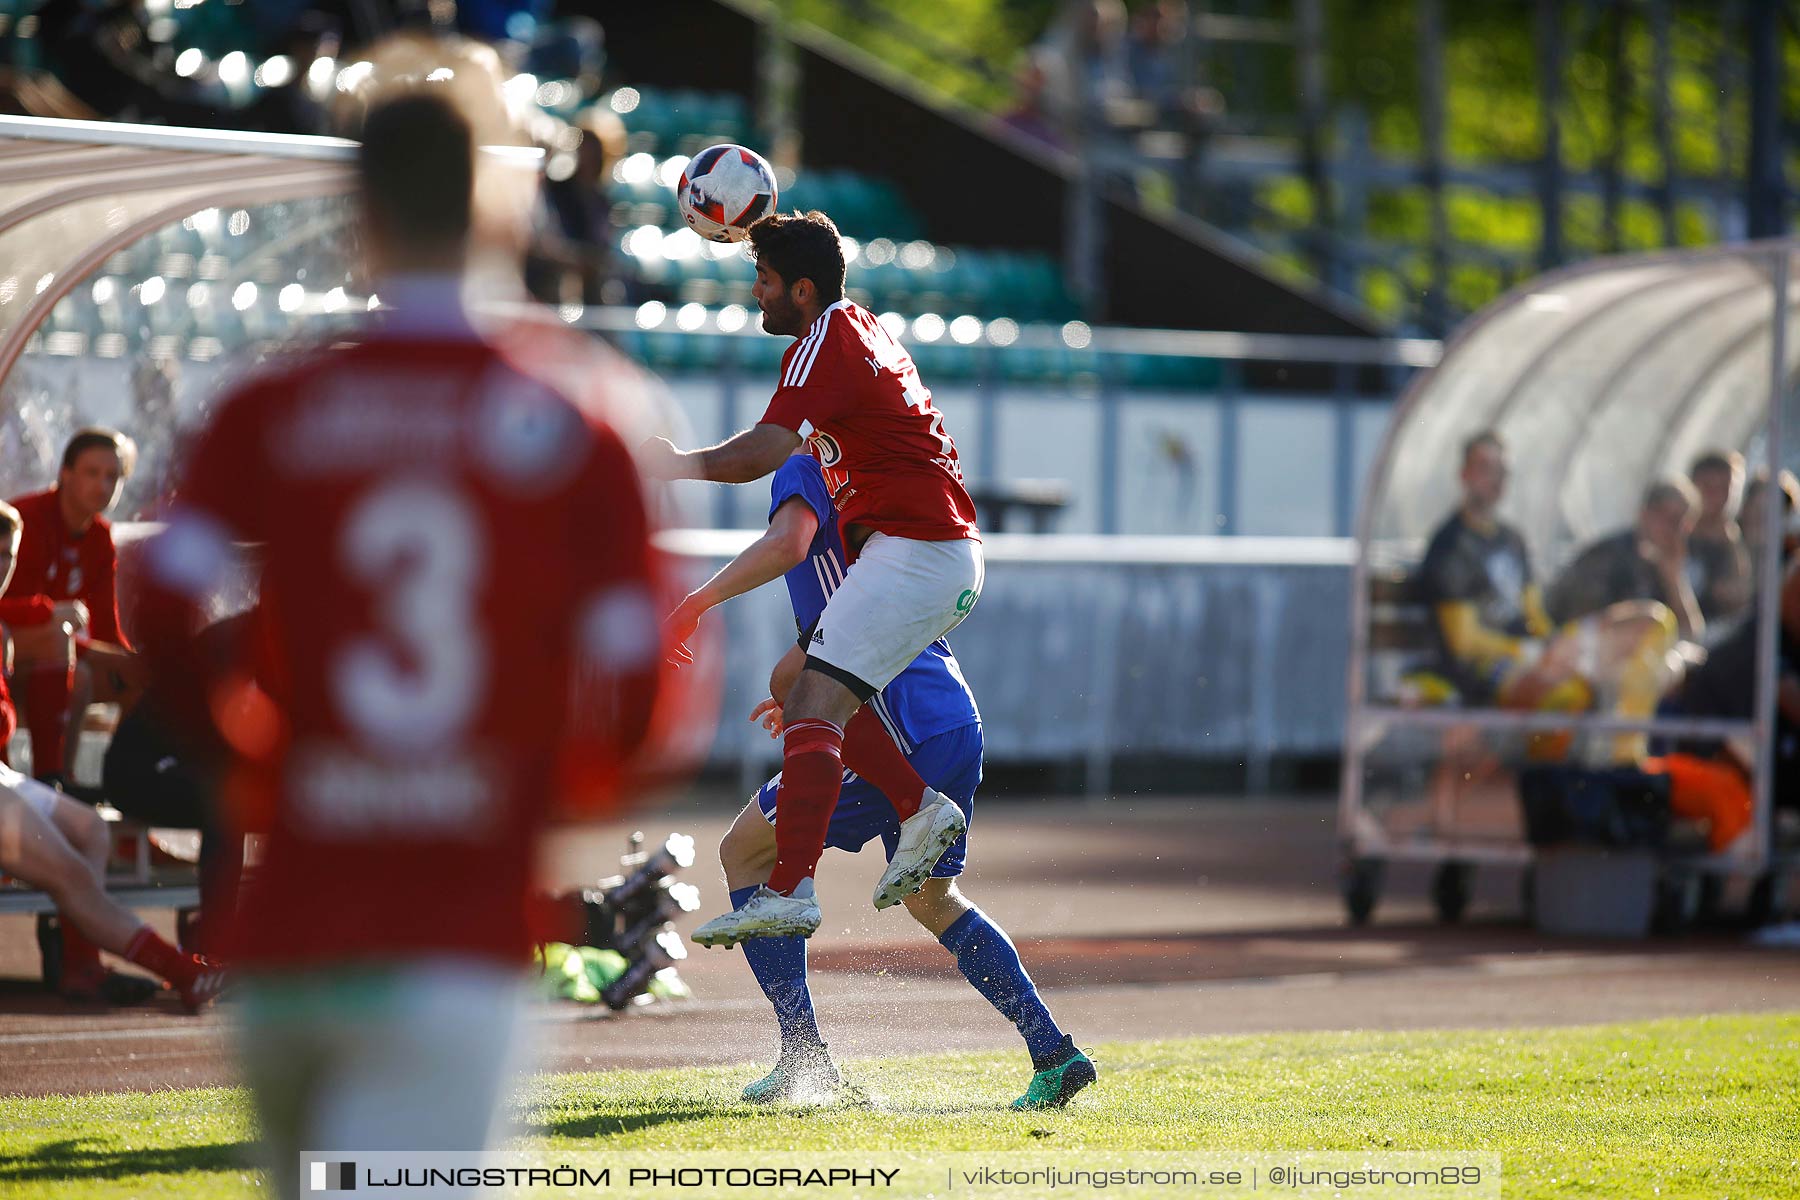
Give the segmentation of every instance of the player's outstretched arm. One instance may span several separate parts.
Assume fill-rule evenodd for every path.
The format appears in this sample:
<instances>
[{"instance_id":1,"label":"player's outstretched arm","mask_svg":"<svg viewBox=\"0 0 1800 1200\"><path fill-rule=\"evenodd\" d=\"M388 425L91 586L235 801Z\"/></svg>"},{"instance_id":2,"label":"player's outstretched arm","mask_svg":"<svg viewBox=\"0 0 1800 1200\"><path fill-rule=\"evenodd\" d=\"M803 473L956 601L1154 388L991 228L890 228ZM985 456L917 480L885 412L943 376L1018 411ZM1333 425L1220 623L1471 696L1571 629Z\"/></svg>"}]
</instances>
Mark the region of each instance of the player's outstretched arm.
<instances>
[{"instance_id":1,"label":"player's outstretched arm","mask_svg":"<svg viewBox=\"0 0 1800 1200\"><path fill-rule=\"evenodd\" d=\"M640 449L639 460L643 471L652 477L664 479L693 479L724 483L742 483L754 481L775 471L801 444L797 432L776 424L762 423L737 434L716 446L693 451L680 451L665 438L650 438Z\"/></svg>"},{"instance_id":2,"label":"player's outstretched arm","mask_svg":"<svg viewBox=\"0 0 1800 1200\"><path fill-rule=\"evenodd\" d=\"M810 506L798 496L790 498L777 509L765 533L684 599L668 619L668 642L673 648L673 661L679 665L694 661L687 645L702 615L712 607L775 580L803 561L818 529L818 518Z\"/></svg>"}]
</instances>

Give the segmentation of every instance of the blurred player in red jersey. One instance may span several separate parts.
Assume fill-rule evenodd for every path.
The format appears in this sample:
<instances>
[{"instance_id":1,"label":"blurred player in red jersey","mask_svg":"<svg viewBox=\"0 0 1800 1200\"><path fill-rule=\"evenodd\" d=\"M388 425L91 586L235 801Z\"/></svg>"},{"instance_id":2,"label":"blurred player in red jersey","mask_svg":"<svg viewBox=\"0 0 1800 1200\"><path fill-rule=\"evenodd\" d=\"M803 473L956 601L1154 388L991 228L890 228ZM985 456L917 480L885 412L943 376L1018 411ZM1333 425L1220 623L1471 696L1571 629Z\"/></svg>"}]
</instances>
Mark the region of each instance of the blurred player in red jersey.
<instances>
[{"instance_id":1,"label":"blurred player in red jersey","mask_svg":"<svg viewBox=\"0 0 1800 1200\"><path fill-rule=\"evenodd\" d=\"M65 447L56 487L12 500L25 524L9 601L41 600L51 606L51 620L70 626L78 638L76 660L55 654L23 665L21 683L35 778L54 783L70 777L87 691L78 653L89 639L129 648L120 626L116 589L117 555L106 514L135 465L136 449L131 439L115 431L98 427L79 430Z\"/></svg>"},{"instance_id":2,"label":"blurred player in red jersey","mask_svg":"<svg viewBox=\"0 0 1800 1200\"><path fill-rule=\"evenodd\" d=\"M796 338L783 359L780 384L760 423L715 447L684 453L660 438L645 445L645 470L666 477L742 483L768 475L804 444L823 469L852 562L811 634L805 668L787 696L775 872L743 906L704 925L693 936L702 945L731 945L751 937L811 936L821 920L812 880L838 798L847 746L856 739L851 758L887 758L869 778L907 780L902 794L887 793L902 821L899 845L874 895L879 909L918 891L941 855L963 835L967 825L954 802L921 782L865 704L931 644L962 622L979 597L985 573L973 503L963 485L957 451L909 355L868 311L844 298L845 264L839 232L823 212L765 217L748 233L757 268L754 290L766 332Z\"/></svg>"},{"instance_id":3,"label":"blurred player in red jersey","mask_svg":"<svg viewBox=\"0 0 1800 1200\"><path fill-rule=\"evenodd\" d=\"M192 452L165 531L149 549L141 638L161 680L183 669L195 602L218 583L234 540L263 545L262 601L278 684L275 723L224 717L221 730L240 751L273 738L250 766L271 798L263 859L240 899L243 927L232 966L243 973L243 1062L282 1193L297 1195L299 1150L479 1150L488 1143L509 1072L538 834L568 787L600 781L640 744L655 700L662 653L648 524L635 466L622 441L479 334L467 309L476 154L469 119L428 84L371 109L357 160L368 269L384 307L357 341L277 366L228 395ZM189 702L222 714L256 711L226 677Z\"/></svg>"},{"instance_id":4,"label":"blurred player in red jersey","mask_svg":"<svg viewBox=\"0 0 1800 1200\"><path fill-rule=\"evenodd\" d=\"M56 789L0 764L0 870L50 894L62 919L62 962L56 986L65 997L82 1000L134 1000L144 998L105 970L98 953L103 948L170 980L191 1012L214 996L221 978L212 964L166 943L131 912L106 895L103 882L111 841L105 822L91 806L69 798ZM13 507L0 502L0 592L5 592L17 557L23 520ZM0 745L13 734L17 719L4 683L0 681Z\"/></svg>"}]
</instances>

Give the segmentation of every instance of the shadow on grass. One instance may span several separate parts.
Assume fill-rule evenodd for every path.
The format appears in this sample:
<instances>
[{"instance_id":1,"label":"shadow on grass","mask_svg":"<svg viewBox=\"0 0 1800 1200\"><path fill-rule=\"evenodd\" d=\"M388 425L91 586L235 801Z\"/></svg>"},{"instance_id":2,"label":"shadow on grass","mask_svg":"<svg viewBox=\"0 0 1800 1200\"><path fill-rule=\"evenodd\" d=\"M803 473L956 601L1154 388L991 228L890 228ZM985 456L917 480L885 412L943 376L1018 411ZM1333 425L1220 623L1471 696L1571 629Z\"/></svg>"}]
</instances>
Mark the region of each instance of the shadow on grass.
<instances>
[{"instance_id":1,"label":"shadow on grass","mask_svg":"<svg viewBox=\"0 0 1800 1200\"><path fill-rule=\"evenodd\" d=\"M728 1113L733 1116L773 1115L751 1110L740 1113L726 1106L714 1105L684 1105L630 1113L595 1113L572 1115L547 1123L534 1123L536 1130L545 1134L576 1138L608 1137L626 1134L663 1125L716 1119Z\"/></svg>"},{"instance_id":2,"label":"shadow on grass","mask_svg":"<svg viewBox=\"0 0 1800 1200\"><path fill-rule=\"evenodd\" d=\"M220 1143L173 1148L118 1149L102 1146L89 1139L73 1139L44 1144L31 1152L0 1162L0 1183L87 1178L117 1179L149 1174L175 1174L200 1171L234 1171L244 1169L252 1162L255 1148L251 1142Z\"/></svg>"},{"instance_id":3,"label":"shadow on grass","mask_svg":"<svg viewBox=\"0 0 1800 1200\"><path fill-rule=\"evenodd\" d=\"M915 1117L964 1117L977 1114L992 1115L1005 1112L1007 1105L1001 1101L897 1102L881 1092L873 1092L862 1100L819 1105L789 1104L754 1105L730 1101L678 1103L630 1112L595 1112L568 1115L552 1120L525 1118L520 1124L538 1134L574 1138L603 1138L620 1136L664 1125L722 1119L768 1121L799 1117L829 1118L839 1116L902 1114Z\"/></svg>"}]
</instances>

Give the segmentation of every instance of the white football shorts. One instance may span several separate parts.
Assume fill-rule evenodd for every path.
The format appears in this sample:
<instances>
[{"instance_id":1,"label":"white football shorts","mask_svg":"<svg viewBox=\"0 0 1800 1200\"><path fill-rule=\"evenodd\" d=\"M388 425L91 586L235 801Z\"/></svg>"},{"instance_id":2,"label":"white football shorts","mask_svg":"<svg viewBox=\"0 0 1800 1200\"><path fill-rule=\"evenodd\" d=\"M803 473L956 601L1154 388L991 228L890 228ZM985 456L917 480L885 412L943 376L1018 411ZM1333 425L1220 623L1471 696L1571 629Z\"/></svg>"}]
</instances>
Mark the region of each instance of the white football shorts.
<instances>
[{"instance_id":1,"label":"white football shorts","mask_svg":"<svg viewBox=\"0 0 1800 1200\"><path fill-rule=\"evenodd\" d=\"M809 657L859 681L873 693L890 683L930 644L957 626L970 613L982 590L986 571L980 542L970 539L927 541L872 534L840 585L831 595L806 648Z\"/></svg>"},{"instance_id":2,"label":"white football shorts","mask_svg":"<svg viewBox=\"0 0 1800 1200\"><path fill-rule=\"evenodd\" d=\"M53 814L59 794L57 789L26 776L6 764L0 763L0 787L13 792L21 797L27 805L37 812L46 820L53 820Z\"/></svg>"},{"instance_id":3,"label":"white football shorts","mask_svg":"<svg viewBox=\"0 0 1800 1200\"><path fill-rule=\"evenodd\" d=\"M261 1121L263 1154L276 1197L297 1200L309 1193L300 1178L301 1151L482 1151L505 1132L505 1105L521 1040L522 972L482 961L433 956L408 962L244 974L237 989L239 1060ZM473 1189L409 1189L408 1195L465 1196Z\"/></svg>"}]
</instances>

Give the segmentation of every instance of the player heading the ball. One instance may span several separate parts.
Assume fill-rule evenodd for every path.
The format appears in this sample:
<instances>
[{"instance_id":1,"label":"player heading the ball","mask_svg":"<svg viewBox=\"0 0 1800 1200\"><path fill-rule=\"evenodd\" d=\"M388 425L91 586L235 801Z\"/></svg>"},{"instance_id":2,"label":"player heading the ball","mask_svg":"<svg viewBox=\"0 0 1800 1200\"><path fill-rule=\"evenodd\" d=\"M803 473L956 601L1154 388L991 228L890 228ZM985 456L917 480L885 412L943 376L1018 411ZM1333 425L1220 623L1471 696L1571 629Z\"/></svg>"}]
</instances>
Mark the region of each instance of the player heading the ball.
<instances>
[{"instance_id":1,"label":"player heading the ball","mask_svg":"<svg viewBox=\"0 0 1800 1200\"><path fill-rule=\"evenodd\" d=\"M852 561L810 636L806 661L786 704L777 863L767 884L740 908L703 925L693 936L701 945L731 945L750 937L812 935L821 919L812 881L841 786L846 725L924 649L956 627L972 611L984 583L984 565L973 502L964 486L956 448L910 356L868 311L844 297L845 263L839 230L824 213L767 216L749 227L748 240L757 271L753 292L766 332L796 339L781 361L779 384L760 423L717 446L685 453L659 437L646 443L639 457L647 472L664 477L745 483L770 474L801 445L819 460ZM966 823L954 802L920 783L918 794L889 795L902 819L900 847L875 893L878 908L919 890L944 851L962 835Z\"/></svg>"}]
</instances>

